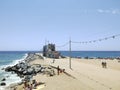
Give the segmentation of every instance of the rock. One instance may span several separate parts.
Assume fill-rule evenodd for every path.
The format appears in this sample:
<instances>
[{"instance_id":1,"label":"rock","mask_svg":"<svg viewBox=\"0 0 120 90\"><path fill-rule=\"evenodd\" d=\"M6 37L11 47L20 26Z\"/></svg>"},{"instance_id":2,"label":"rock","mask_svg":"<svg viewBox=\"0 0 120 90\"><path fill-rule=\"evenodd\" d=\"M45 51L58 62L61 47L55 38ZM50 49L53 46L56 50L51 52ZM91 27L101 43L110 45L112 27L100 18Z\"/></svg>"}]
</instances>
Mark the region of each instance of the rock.
<instances>
[{"instance_id":1,"label":"rock","mask_svg":"<svg viewBox=\"0 0 120 90\"><path fill-rule=\"evenodd\" d=\"M9 72L12 71L11 67L10 66L6 68L5 67L5 71Z\"/></svg>"},{"instance_id":2,"label":"rock","mask_svg":"<svg viewBox=\"0 0 120 90\"><path fill-rule=\"evenodd\" d=\"M26 75L24 79L24 81L30 81L31 80L33 76L31 75Z\"/></svg>"},{"instance_id":3,"label":"rock","mask_svg":"<svg viewBox=\"0 0 120 90\"><path fill-rule=\"evenodd\" d=\"M7 79L4 78L0 81L5 81Z\"/></svg>"},{"instance_id":4,"label":"rock","mask_svg":"<svg viewBox=\"0 0 120 90\"><path fill-rule=\"evenodd\" d=\"M34 69L31 68L27 69L27 74L32 74L33 70Z\"/></svg>"},{"instance_id":5,"label":"rock","mask_svg":"<svg viewBox=\"0 0 120 90\"><path fill-rule=\"evenodd\" d=\"M23 75L26 75L27 71L25 71L24 70Z\"/></svg>"},{"instance_id":6,"label":"rock","mask_svg":"<svg viewBox=\"0 0 120 90\"><path fill-rule=\"evenodd\" d=\"M2 82L1 84L0 82L0 86L6 86L6 83Z\"/></svg>"}]
</instances>

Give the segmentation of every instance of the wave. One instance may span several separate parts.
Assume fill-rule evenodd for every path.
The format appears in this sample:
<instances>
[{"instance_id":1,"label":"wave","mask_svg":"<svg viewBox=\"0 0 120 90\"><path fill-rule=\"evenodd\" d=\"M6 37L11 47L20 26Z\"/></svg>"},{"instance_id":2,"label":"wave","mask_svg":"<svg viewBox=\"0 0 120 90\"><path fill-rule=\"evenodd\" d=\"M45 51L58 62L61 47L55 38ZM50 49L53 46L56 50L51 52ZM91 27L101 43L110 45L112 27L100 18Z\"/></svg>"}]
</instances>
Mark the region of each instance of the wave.
<instances>
[{"instance_id":1,"label":"wave","mask_svg":"<svg viewBox=\"0 0 120 90\"><path fill-rule=\"evenodd\" d=\"M18 74L13 74L10 72L6 72L3 70L1 69L4 68L5 68L9 66L13 66L19 63L20 62L24 62L25 59L28 55L26 52L23 57L20 59L12 60L12 62L8 64L0 66L0 79L5 78L6 78L6 82L5 80L6 86L0 86L0 90L3 90L11 84L17 83L21 82L21 78L16 75Z\"/></svg>"},{"instance_id":2,"label":"wave","mask_svg":"<svg viewBox=\"0 0 120 90\"><path fill-rule=\"evenodd\" d=\"M6 78L6 82L5 80L6 86L0 86L0 90L4 90L4 89L12 84L14 84L18 83L22 81L20 77L17 76L17 74L11 74L11 75L8 73L5 74Z\"/></svg>"},{"instance_id":3,"label":"wave","mask_svg":"<svg viewBox=\"0 0 120 90\"><path fill-rule=\"evenodd\" d=\"M28 55L28 53L25 53L23 57L21 59L11 60L11 63L4 65L0 66L0 68L5 68L9 66L13 66L19 63L20 62L24 62L25 59ZM2 61L1 60L1 62L2 62ZM4 61L3 60L3 62L4 62Z\"/></svg>"}]
</instances>

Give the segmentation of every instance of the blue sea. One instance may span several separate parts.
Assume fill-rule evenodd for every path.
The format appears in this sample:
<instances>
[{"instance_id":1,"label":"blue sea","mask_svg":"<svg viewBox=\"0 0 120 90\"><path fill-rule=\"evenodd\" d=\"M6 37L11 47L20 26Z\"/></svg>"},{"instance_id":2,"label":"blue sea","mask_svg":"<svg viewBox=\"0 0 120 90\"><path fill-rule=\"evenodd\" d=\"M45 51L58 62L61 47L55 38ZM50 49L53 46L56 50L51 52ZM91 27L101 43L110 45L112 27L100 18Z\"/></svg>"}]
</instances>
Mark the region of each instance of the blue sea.
<instances>
[{"instance_id":1,"label":"blue sea","mask_svg":"<svg viewBox=\"0 0 120 90\"><path fill-rule=\"evenodd\" d=\"M68 51L60 51L63 56L70 56L71 55L71 57L84 57L82 58L87 57L94 58L92 57L97 58L99 57L104 58L115 58L120 57L120 51L72 51L70 55L70 52Z\"/></svg>"},{"instance_id":2,"label":"blue sea","mask_svg":"<svg viewBox=\"0 0 120 90\"><path fill-rule=\"evenodd\" d=\"M38 54L38 51L0 51L0 83L3 81L1 81L5 76L6 80L7 81L5 81L7 85L7 86L13 83L16 83L21 81L22 80L18 77L17 76L16 74L13 74L9 72L5 72L5 71L1 69L4 68L8 66L11 66L16 64L20 61L24 60L27 56L27 54L31 52L33 53L37 52ZM108 57L113 58L120 57L120 51L72 51L71 54L72 57L100 57L104 58ZM60 53L64 56L68 56L70 55L69 51L60 51ZM4 90L4 87L0 87L0 90Z\"/></svg>"}]
</instances>

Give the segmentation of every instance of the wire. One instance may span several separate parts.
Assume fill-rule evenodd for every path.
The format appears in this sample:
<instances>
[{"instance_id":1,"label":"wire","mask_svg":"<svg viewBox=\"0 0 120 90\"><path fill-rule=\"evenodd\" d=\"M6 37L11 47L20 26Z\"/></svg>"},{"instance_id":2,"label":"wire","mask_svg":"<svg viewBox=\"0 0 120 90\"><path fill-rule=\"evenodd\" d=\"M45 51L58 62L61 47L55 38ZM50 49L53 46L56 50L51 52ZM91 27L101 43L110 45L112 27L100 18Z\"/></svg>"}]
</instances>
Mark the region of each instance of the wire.
<instances>
[{"instance_id":1,"label":"wire","mask_svg":"<svg viewBox=\"0 0 120 90\"><path fill-rule=\"evenodd\" d=\"M55 47L59 47L59 48L67 46L69 43L70 42L66 42L65 44L58 46Z\"/></svg>"},{"instance_id":2,"label":"wire","mask_svg":"<svg viewBox=\"0 0 120 90\"><path fill-rule=\"evenodd\" d=\"M114 39L116 37L120 36L120 34L116 34L118 35L115 35L103 38L94 40L89 41L85 41L81 42L71 41L71 43L77 43L82 44L87 43L85 44L90 43L94 43L100 41L111 39L113 38Z\"/></svg>"}]
</instances>

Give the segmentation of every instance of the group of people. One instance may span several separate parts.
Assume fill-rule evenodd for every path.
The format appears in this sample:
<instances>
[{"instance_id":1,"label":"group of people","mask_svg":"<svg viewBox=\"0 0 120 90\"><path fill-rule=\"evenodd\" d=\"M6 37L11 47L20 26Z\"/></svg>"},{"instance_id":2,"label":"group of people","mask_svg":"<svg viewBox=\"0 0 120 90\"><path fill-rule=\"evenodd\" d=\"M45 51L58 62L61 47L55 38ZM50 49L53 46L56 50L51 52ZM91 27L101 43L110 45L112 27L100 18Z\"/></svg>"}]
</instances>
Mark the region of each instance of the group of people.
<instances>
[{"instance_id":1,"label":"group of people","mask_svg":"<svg viewBox=\"0 0 120 90\"><path fill-rule=\"evenodd\" d=\"M58 75L63 72L65 72L65 69L60 69L58 65L57 69L57 73Z\"/></svg>"},{"instance_id":2,"label":"group of people","mask_svg":"<svg viewBox=\"0 0 120 90\"><path fill-rule=\"evenodd\" d=\"M36 89L38 85L40 85L40 83L38 83L35 79L34 81L33 79L31 84L25 81L24 84L24 88L23 86L24 90L31 90Z\"/></svg>"},{"instance_id":3,"label":"group of people","mask_svg":"<svg viewBox=\"0 0 120 90\"><path fill-rule=\"evenodd\" d=\"M103 68L107 68L107 63L105 61L101 61L103 62L101 63Z\"/></svg>"}]
</instances>

